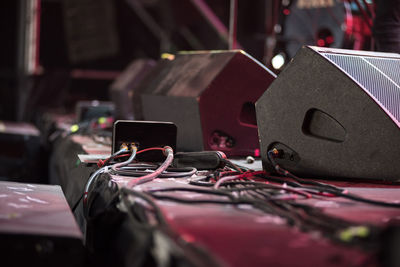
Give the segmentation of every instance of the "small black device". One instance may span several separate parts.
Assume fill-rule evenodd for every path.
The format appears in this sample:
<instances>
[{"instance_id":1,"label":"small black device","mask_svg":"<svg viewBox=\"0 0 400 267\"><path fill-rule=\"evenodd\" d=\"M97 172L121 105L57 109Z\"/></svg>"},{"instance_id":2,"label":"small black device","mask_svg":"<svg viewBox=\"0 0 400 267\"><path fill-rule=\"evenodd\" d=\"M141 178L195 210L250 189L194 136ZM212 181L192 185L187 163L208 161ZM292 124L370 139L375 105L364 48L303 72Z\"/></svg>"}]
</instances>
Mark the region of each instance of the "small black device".
<instances>
[{"instance_id":1,"label":"small black device","mask_svg":"<svg viewBox=\"0 0 400 267\"><path fill-rule=\"evenodd\" d=\"M135 143L139 150L154 147L159 147L170 146L175 152L176 146L177 132L177 128L175 124L170 122L139 121L124 120L119 120L114 123L113 132L112 154L118 151L123 143ZM163 161L164 157L159 151L149 151L142 154L138 154L136 158L142 161L150 161L152 162Z\"/></svg>"}]
</instances>

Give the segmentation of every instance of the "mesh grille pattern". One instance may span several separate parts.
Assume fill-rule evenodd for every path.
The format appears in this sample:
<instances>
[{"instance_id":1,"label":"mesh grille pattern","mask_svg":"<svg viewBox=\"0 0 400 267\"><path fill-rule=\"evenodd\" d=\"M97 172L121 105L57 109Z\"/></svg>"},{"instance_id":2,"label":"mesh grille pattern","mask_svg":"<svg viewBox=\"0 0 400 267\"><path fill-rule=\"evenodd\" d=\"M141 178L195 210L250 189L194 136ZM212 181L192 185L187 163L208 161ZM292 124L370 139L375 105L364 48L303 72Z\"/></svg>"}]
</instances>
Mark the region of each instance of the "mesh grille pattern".
<instances>
[{"instance_id":1,"label":"mesh grille pattern","mask_svg":"<svg viewBox=\"0 0 400 267\"><path fill-rule=\"evenodd\" d=\"M399 86L400 84L400 60L398 59L385 59L379 58L365 57L365 60L369 62L375 66L385 74L391 79Z\"/></svg>"},{"instance_id":2,"label":"mesh grille pattern","mask_svg":"<svg viewBox=\"0 0 400 267\"><path fill-rule=\"evenodd\" d=\"M323 52L323 55L335 63L345 72L362 86L364 90L374 97L378 102L382 106L396 119L398 124L400 121L400 60L398 59L378 58L346 55L328 54Z\"/></svg>"}]
</instances>

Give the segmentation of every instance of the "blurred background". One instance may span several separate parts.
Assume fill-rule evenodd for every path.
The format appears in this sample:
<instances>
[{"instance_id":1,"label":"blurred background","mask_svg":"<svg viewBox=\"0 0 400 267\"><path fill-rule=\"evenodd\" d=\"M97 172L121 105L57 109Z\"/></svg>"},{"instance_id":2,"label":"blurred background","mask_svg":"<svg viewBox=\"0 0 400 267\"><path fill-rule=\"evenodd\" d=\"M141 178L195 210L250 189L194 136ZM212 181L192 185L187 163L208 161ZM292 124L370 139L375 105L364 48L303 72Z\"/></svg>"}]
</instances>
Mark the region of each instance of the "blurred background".
<instances>
[{"instance_id":1,"label":"blurred background","mask_svg":"<svg viewBox=\"0 0 400 267\"><path fill-rule=\"evenodd\" d=\"M371 41L371 27L373 15L373 3L367 0L351 1L329 0L254 0L250 1L238 0L3 0L0 4L0 25L2 39L0 43L0 120L33 121L42 110L72 110L78 101L96 99L104 102L110 99L109 86L133 60L140 59L151 59L158 60L163 53L175 53L182 50L213 50L242 49L264 64L277 74L303 44L354 49L370 50L373 45Z\"/></svg>"}]
</instances>

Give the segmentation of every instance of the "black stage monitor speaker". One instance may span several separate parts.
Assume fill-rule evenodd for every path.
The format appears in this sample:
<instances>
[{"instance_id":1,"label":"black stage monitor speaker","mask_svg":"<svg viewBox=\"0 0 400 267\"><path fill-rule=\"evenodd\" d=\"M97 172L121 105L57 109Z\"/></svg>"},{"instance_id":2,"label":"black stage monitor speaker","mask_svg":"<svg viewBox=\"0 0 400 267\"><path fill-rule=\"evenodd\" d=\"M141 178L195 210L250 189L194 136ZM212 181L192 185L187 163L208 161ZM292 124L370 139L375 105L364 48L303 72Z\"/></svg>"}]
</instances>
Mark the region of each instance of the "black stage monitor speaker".
<instances>
[{"instance_id":1,"label":"black stage monitor speaker","mask_svg":"<svg viewBox=\"0 0 400 267\"><path fill-rule=\"evenodd\" d=\"M132 62L118 77L112 84L110 87L110 95L112 100L115 105L115 115L117 119L132 120L134 119L134 111L133 102L134 96L137 92L137 87L141 82L156 65L156 61L149 59L137 59Z\"/></svg>"},{"instance_id":2,"label":"black stage monitor speaker","mask_svg":"<svg viewBox=\"0 0 400 267\"><path fill-rule=\"evenodd\" d=\"M257 130L255 108L255 102L268 87L275 77L273 73L243 51L205 51L203 52L188 52L178 54L174 60L161 62L163 67L158 69L158 74L152 72L153 79L147 83L147 88L142 95L143 115L146 120L174 122L178 128L177 149L183 151L220 150L230 156L253 155L259 153L259 144Z\"/></svg>"},{"instance_id":3,"label":"black stage monitor speaker","mask_svg":"<svg viewBox=\"0 0 400 267\"><path fill-rule=\"evenodd\" d=\"M380 53L313 47L309 46L301 48L290 63L256 103L256 108L262 158L264 169L273 170L267 158L267 152L274 147L284 152L283 156L277 159L277 163L297 175L312 177L334 177L392 180L400 180L400 166L399 162L400 148L400 54Z\"/></svg>"}]
</instances>

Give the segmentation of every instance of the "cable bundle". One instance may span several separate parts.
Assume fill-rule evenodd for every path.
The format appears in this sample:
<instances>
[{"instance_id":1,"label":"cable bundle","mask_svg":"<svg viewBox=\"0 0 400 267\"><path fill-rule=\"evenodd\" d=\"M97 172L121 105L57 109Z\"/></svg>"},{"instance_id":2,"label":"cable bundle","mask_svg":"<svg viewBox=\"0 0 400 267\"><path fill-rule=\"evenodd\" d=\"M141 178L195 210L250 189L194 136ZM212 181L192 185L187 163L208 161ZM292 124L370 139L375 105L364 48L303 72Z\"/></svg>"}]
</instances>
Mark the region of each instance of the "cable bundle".
<instances>
[{"instance_id":1,"label":"cable bundle","mask_svg":"<svg viewBox=\"0 0 400 267\"><path fill-rule=\"evenodd\" d=\"M224 168L206 172L206 176L190 178L189 184L194 186L174 188L150 189L140 193L146 196L146 201L153 199L178 202L184 204L207 204L236 205L245 204L266 213L279 216L285 219L289 225L294 225L305 231L319 231L331 239L344 243L360 246L367 249L375 248L377 244L377 237L382 229L368 224L359 224L325 214L321 209L297 200L326 197L342 197L350 200L388 207L400 207L400 204L373 200L354 195L341 188L327 184L300 178L290 173L281 167L273 159L279 155L273 150L267 153L277 172L287 178L269 176L265 171L254 171L242 168L227 160ZM138 163L133 163L135 155L145 151L136 151L136 147L132 147L130 155L124 147L108 159L100 163L102 167L91 176L85 190L85 196L98 175L105 172L111 173L113 181L123 181L125 186L120 192L123 196L132 195L140 197L136 190L132 190L135 186L151 181L157 177L163 178L178 177L190 177L198 171L194 168L168 168L173 159L173 150L169 147L151 149L161 150L167 157L161 165ZM108 166L114 158L129 156L128 160ZM201 197L187 197L181 192L191 192L198 193ZM129 203L125 199L125 204Z\"/></svg>"},{"instance_id":2,"label":"cable bundle","mask_svg":"<svg viewBox=\"0 0 400 267\"><path fill-rule=\"evenodd\" d=\"M123 144L121 149L105 160L100 160L98 164L100 168L90 176L85 187L84 196L84 201L86 201L91 186L97 179L100 174L108 172L112 175L115 180L119 181L127 187L132 188L137 185L152 181L156 178L167 178L190 177L198 171L194 168L169 168L174 158L172 147L167 146L163 148L158 147L145 149L137 151L137 147L133 144L129 145ZM166 156L165 161L160 165L141 163L133 163L136 156L138 154L154 150L158 150L163 152ZM127 160L110 165L115 159L130 156Z\"/></svg>"}]
</instances>

